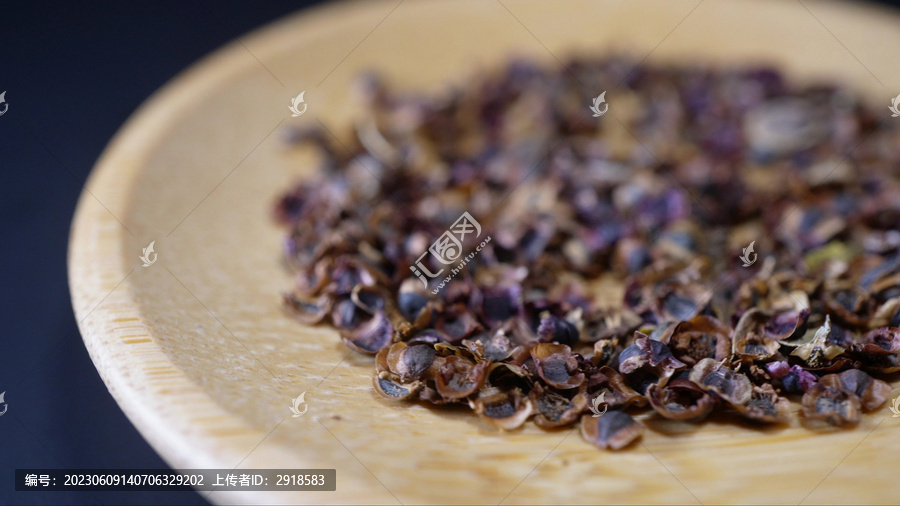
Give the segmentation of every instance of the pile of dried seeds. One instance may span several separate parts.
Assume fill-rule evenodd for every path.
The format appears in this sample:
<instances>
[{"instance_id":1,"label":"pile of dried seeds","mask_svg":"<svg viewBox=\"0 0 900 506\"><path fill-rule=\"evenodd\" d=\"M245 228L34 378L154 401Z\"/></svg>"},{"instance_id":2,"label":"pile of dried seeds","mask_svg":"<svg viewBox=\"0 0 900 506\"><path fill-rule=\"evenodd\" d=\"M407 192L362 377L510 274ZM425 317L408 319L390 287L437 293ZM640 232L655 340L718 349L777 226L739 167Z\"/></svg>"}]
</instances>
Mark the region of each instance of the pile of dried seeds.
<instances>
[{"instance_id":1,"label":"pile of dried seeds","mask_svg":"<svg viewBox=\"0 0 900 506\"><path fill-rule=\"evenodd\" d=\"M530 420L548 430L580 423L583 437L600 448L620 449L640 437L644 427L630 415L651 410L667 420L700 421L715 410L729 410L759 423L788 423L792 417L791 400L800 401L803 425L851 425L886 402L892 388L882 379L900 370L900 134L887 113L869 111L848 91L828 86L791 87L771 68L720 69L697 66L636 66L626 58L575 59L556 72L519 60L494 75L432 97L393 93L371 75L361 80L357 90L365 106L350 140L340 141L323 128L293 131L294 142L313 142L323 153L320 171L284 194L274 214L287 230L286 258L296 275L296 288L284 298L291 313L304 323L330 323L353 350L375 355L375 389L389 400L468 405L481 419L510 431ZM610 112L598 118L589 109L593 96L605 90Z\"/></svg>"}]
</instances>

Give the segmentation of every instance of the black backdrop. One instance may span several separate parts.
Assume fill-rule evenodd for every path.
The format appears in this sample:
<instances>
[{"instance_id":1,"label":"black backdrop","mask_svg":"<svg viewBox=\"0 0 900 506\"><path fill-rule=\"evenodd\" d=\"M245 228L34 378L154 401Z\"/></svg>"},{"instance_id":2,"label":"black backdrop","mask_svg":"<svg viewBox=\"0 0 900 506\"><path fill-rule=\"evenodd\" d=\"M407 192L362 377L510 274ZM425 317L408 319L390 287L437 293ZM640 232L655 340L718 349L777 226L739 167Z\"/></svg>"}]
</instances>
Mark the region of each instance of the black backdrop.
<instances>
[{"instance_id":1,"label":"black backdrop","mask_svg":"<svg viewBox=\"0 0 900 506\"><path fill-rule=\"evenodd\" d=\"M69 229L76 202L89 171L113 134L144 100L176 74L225 43L261 25L316 2L257 1L216 3L210 1L0 2L0 92L5 91L10 110L0 118L0 170L2 243L0 247L2 328L0 332L0 392L6 391L7 413L0 418L0 504L207 504L197 493L13 492L15 468L167 468L164 463L131 425L105 388L82 343L70 303L66 274L66 260Z\"/></svg>"},{"instance_id":2,"label":"black backdrop","mask_svg":"<svg viewBox=\"0 0 900 506\"><path fill-rule=\"evenodd\" d=\"M0 3L0 92L6 89L10 112L0 118L0 208L2 284L0 288L0 392L5 391L9 410L0 420L0 504L207 504L197 493L111 493L13 492L14 468L160 468L166 466L120 411L102 383L81 341L70 303L66 275L66 257L69 228L75 204L90 169L113 134L144 99L193 62L241 34L295 10L317 3L313 1L198 2L200 1L56 2L52 3L32 1ZM900 0L883 2L897 6Z\"/></svg>"}]
</instances>

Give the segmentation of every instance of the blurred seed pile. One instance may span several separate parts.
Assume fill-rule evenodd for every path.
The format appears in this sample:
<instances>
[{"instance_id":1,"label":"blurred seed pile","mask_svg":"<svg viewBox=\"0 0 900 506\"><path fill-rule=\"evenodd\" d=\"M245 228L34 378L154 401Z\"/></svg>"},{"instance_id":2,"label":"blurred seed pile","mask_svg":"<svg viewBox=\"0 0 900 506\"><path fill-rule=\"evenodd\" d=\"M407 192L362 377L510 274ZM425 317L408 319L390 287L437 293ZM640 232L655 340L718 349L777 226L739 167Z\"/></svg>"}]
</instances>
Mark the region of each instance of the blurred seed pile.
<instances>
[{"instance_id":1,"label":"blurred seed pile","mask_svg":"<svg viewBox=\"0 0 900 506\"><path fill-rule=\"evenodd\" d=\"M296 275L296 287L284 298L291 313L304 323L325 322L338 329L348 347L376 356L374 388L389 400L465 404L486 421L509 431L531 420L544 429L580 424L584 438L601 448L620 449L639 437L644 427L630 415L642 412L669 419L699 421L715 410L729 410L760 423L788 423L792 418L791 400L800 401L803 424L851 425L886 401L892 388L881 378L900 371L900 189L900 135L885 112L868 110L848 91L826 86L790 87L775 70L641 66L622 58L572 61L556 72L518 61L494 75L432 97L393 93L374 77L362 78L357 90L368 108L356 123L352 141L339 142L321 129L294 131L294 142L313 142L323 154L319 174L295 186L279 200L274 214L287 231L286 259ZM465 210L478 220L492 241L435 296L436 277L428 287L409 269ZM588 106L605 89L610 113L595 119ZM426 254L429 272L446 267ZM608 412L593 417L600 394ZM741 261L740 255L752 241L753 258ZM615 278L619 291L595 282Z\"/></svg>"}]
</instances>

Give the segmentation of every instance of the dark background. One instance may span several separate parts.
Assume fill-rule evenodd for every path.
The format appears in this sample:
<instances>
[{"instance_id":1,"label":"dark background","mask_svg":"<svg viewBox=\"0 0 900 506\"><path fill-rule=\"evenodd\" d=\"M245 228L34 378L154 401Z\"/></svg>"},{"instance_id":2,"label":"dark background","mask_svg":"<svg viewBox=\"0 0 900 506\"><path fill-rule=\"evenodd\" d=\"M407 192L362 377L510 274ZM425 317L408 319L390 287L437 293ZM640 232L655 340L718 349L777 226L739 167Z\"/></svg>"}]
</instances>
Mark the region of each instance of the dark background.
<instances>
[{"instance_id":1,"label":"dark background","mask_svg":"<svg viewBox=\"0 0 900 506\"><path fill-rule=\"evenodd\" d=\"M0 418L0 504L207 504L197 493L13 492L15 468L167 468L125 417L103 385L83 345L71 307L66 276L66 259L69 228L76 202L89 171L111 137L142 101L190 64L234 38L283 15L320 2L314 1L282 2L108 1L104 2L5 2L0 5L0 92L7 90L8 113L0 118L0 208L2 285L0 291L0 392L6 391L7 413ZM897 7L900 0L881 2Z\"/></svg>"},{"instance_id":2,"label":"dark background","mask_svg":"<svg viewBox=\"0 0 900 506\"><path fill-rule=\"evenodd\" d=\"M69 229L77 199L90 170L111 137L144 100L182 70L225 43L279 17L318 2L221 2L170 1L42 2L0 2L0 92L5 91L10 110L0 118L0 224L2 228L0 304L3 319L0 331L0 392L6 391L7 413L0 418L0 504L207 504L197 493L39 492L13 492L15 468L168 468L134 428L107 391L87 353L77 328L68 291L66 264Z\"/></svg>"}]
</instances>

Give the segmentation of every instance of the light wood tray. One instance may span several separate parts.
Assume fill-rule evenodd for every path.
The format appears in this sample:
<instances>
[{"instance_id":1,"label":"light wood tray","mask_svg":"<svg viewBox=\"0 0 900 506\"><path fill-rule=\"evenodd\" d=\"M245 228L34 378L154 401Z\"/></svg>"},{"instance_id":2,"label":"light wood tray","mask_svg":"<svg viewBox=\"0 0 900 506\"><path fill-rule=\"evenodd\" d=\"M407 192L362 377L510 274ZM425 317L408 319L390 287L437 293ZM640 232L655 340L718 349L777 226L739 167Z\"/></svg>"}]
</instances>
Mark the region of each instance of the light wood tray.
<instances>
[{"instance_id":1,"label":"light wood tray","mask_svg":"<svg viewBox=\"0 0 900 506\"><path fill-rule=\"evenodd\" d=\"M363 70L376 69L403 89L437 90L447 83L464 83L473 71L498 65L511 55L524 55L552 65L572 52L623 52L652 61L770 62L783 66L796 81L822 77L852 86L884 111L900 88L900 21L895 13L872 7L829 2L731 1L688 1L407 1L340 2L293 16L232 43L194 66L148 100L112 141L92 173L73 224L69 260L73 304L87 348L109 390L146 439L175 468L337 468L337 492L213 493L209 499L219 503L801 503L898 503L900 496L896 459L900 453L900 422L885 408L869 416L854 430L813 433L794 423L786 429L754 429L719 420L697 427L652 422L641 444L620 453L601 452L584 442L576 431L544 432L531 425L514 433L498 433L463 411L446 412L415 405L392 406L376 398L371 385L372 359L348 351L331 329L304 327L282 313L279 294L292 284L281 262L281 232L268 220L273 198L312 168L309 153L286 147L280 132L290 125L323 123L335 132L345 132L356 111L347 96L350 81ZM309 109L301 118L289 118L290 99L304 89ZM292 419L290 400L305 391L308 413ZM157 262L144 268L138 256L154 240Z\"/></svg>"}]
</instances>

